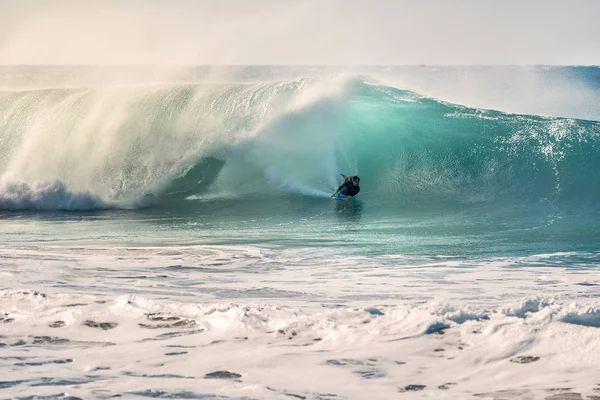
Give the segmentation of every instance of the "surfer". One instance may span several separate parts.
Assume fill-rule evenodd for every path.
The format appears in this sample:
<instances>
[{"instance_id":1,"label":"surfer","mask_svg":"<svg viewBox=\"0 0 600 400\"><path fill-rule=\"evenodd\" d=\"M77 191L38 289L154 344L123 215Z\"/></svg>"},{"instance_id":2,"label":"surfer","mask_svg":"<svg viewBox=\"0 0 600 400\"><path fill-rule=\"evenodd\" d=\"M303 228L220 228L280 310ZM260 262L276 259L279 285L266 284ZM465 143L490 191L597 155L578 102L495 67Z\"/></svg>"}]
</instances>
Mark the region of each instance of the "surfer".
<instances>
[{"instance_id":1,"label":"surfer","mask_svg":"<svg viewBox=\"0 0 600 400\"><path fill-rule=\"evenodd\" d=\"M357 195L360 191L360 185L359 187L360 179L358 176L347 176L343 175L344 179L344 183L334 192L332 196L336 195L345 197L349 198Z\"/></svg>"}]
</instances>

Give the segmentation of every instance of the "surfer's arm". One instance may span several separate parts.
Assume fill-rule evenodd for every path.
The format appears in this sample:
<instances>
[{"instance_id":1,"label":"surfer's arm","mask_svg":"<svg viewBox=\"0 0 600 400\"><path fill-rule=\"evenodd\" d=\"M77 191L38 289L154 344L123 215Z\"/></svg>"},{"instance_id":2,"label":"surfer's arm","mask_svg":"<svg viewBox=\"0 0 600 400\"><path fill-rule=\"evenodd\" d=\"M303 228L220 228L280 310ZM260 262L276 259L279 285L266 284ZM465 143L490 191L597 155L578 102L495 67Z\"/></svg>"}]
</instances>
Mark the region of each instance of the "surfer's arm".
<instances>
[{"instance_id":1,"label":"surfer's arm","mask_svg":"<svg viewBox=\"0 0 600 400\"><path fill-rule=\"evenodd\" d=\"M336 193L341 190L345 187L347 186L347 181L345 182L337 188Z\"/></svg>"}]
</instances>

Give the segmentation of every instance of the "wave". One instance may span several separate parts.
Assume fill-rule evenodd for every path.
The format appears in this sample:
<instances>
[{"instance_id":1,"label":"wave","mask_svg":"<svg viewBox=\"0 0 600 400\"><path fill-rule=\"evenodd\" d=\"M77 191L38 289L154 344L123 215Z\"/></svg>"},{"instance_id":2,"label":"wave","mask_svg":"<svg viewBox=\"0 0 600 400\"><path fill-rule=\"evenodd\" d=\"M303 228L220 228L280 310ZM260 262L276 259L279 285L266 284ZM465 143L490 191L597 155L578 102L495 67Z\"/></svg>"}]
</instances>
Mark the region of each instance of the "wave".
<instances>
[{"instance_id":1,"label":"wave","mask_svg":"<svg viewBox=\"0 0 600 400\"><path fill-rule=\"evenodd\" d=\"M511 201L595 202L600 194L599 160L600 122L511 114L460 106L424 97L419 94L350 76L339 76L268 83L192 84L96 89L58 89L0 92L0 115L5 116L0 137L0 175L4 183L0 189L0 209L56 209L75 210L114 207L133 208L194 199L211 202L226 198L274 198L292 196L326 197L339 183L339 173L361 174L363 190L360 197L373 204L389 207L398 204L432 202L467 204Z\"/></svg>"}]
</instances>

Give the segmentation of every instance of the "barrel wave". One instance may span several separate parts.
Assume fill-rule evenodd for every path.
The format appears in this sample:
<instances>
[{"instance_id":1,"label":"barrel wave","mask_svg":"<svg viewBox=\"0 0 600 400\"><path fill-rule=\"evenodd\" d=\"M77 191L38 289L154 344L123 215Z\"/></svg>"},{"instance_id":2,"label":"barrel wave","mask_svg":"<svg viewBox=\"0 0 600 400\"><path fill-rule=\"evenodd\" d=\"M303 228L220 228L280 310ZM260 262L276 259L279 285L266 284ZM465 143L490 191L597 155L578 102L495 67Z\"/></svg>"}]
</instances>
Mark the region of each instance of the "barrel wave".
<instances>
[{"instance_id":1,"label":"barrel wave","mask_svg":"<svg viewBox=\"0 0 600 400\"><path fill-rule=\"evenodd\" d=\"M323 202L339 183L339 173L360 174L362 181L361 201L391 211L402 207L450 204L467 207L475 204L492 207L500 203L536 204L546 202L565 207L596 204L600 194L600 122L593 121L511 114L450 104L363 78L342 76L324 79L301 79L266 83L182 84L118 87L108 89L68 88L0 92L0 210L83 210L113 208L167 207L176 204L202 204L242 198L248 201L306 198Z\"/></svg>"}]
</instances>

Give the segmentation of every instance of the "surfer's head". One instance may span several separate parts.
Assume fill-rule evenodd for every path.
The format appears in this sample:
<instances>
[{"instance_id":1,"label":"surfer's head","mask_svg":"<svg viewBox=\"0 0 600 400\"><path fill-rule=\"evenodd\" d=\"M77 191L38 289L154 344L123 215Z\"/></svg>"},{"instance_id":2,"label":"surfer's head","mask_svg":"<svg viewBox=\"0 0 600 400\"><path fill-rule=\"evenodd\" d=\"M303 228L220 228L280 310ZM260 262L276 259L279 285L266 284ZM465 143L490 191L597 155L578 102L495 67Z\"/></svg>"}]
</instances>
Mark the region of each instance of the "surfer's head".
<instances>
[{"instance_id":1,"label":"surfer's head","mask_svg":"<svg viewBox=\"0 0 600 400\"><path fill-rule=\"evenodd\" d=\"M353 183L354 186L358 186L360 182L360 178L358 176L354 176Z\"/></svg>"}]
</instances>

